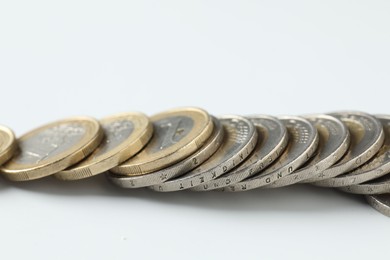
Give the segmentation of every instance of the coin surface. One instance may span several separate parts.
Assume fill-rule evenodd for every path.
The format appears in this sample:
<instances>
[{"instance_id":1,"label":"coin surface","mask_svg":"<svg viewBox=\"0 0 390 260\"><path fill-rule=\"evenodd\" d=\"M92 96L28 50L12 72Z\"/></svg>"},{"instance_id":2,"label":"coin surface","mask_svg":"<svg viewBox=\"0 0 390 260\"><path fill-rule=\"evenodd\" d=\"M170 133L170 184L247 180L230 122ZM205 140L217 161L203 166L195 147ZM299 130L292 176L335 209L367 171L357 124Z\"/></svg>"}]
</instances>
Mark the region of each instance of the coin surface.
<instances>
[{"instance_id":1,"label":"coin surface","mask_svg":"<svg viewBox=\"0 0 390 260\"><path fill-rule=\"evenodd\" d=\"M366 196L366 198L369 204L375 209L384 215L390 217L390 194L381 194L379 195L370 195Z\"/></svg>"},{"instance_id":2,"label":"coin surface","mask_svg":"<svg viewBox=\"0 0 390 260\"><path fill-rule=\"evenodd\" d=\"M390 171L390 116L376 116L382 124L384 131L385 136L385 140L383 144L378 153L377 153L367 162L361 166L352 171L324 181L315 183L320 186L333 187L339 187L359 184L380 177L389 173Z\"/></svg>"},{"instance_id":3,"label":"coin surface","mask_svg":"<svg viewBox=\"0 0 390 260\"><path fill-rule=\"evenodd\" d=\"M350 146L348 151L341 160L315 177L302 181L305 182L316 182L335 177L342 174L350 171L358 167L373 157L383 144L384 136L382 125L375 117L365 113L351 111L353 112L345 112L331 113L331 115L341 120L347 126L350 133Z\"/></svg>"},{"instance_id":4,"label":"coin surface","mask_svg":"<svg viewBox=\"0 0 390 260\"><path fill-rule=\"evenodd\" d=\"M292 173L307 161L314 153L318 145L319 139L317 131L311 123L302 117L290 116L277 117L283 122L287 129L289 136L289 143L281 156L269 167L265 169L265 170L254 176L232 185L228 186L221 190L231 192L236 192L249 190L265 186L279 179Z\"/></svg>"},{"instance_id":5,"label":"coin surface","mask_svg":"<svg viewBox=\"0 0 390 260\"><path fill-rule=\"evenodd\" d=\"M245 160L245 159L252 151L256 145L257 139L257 133L253 124L246 118L239 116L226 116L219 118L225 130L224 140L219 148L208 160L193 170L177 178L171 179L159 185L150 186L154 190L163 192L172 191L177 191L191 188L196 186L206 184L210 181L228 172Z\"/></svg>"},{"instance_id":6,"label":"coin surface","mask_svg":"<svg viewBox=\"0 0 390 260\"><path fill-rule=\"evenodd\" d=\"M304 117L315 126L319 135L319 145L314 156L299 169L291 174L279 179L264 187L267 188L276 188L294 184L317 175L321 172L333 165L347 152L350 141L350 136L347 127L338 119L332 116L326 115L311 115Z\"/></svg>"},{"instance_id":7,"label":"coin surface","mask_svg":"<svg viewBox=\"0 0 390 260\"><path fill-rule=\"evenodd\" d=\"M148 145L139 153L122 164L110 170L117 174L131 176L141 175L151 173L167 167L187 157L199 149L210 136L213 129L213 123L208 113L202 109L196 108L183 108L166 111L155 115L150 118L154 128L154 135Z\"/></svg>"},{"instance_id":8,"label":"coin surface","mask_svg":"<svg viewBox=\"0 0 390 260\"><path fill-rule=\"evenodd\" d=\"M55 174L55 177L62 180L78 180L96 175L106 171L118 165L131 157L140 151L144 147L151 137L153 132L153 127L147 116L141 113L126 113L103 118L100 122L104 132L104 139L96 150L86 158L77 164Z\"/></svg>"},{"instance_id":9,"label":"coin surface","mask_svg":"<svg viewBox=\"0 0 390 260\"><path fill-rule=\"evenodd\" d=\"M256 146L252 152L244 162L237 167L225 174L203 185L196 186L191 190L206 191L224 187L240 181L254 175L265 168L278 158L286 147L288 142L288 138L287 131L283 123L278 118L262 115L253 116L247 117L256 128L258 136Z\"/></svg>"},{"instance_id":10,"label":"coin surface","mask_svg":"<svg viewBox=\"0 0 390 260\"><path fill-rule=\"evenodd\" d=\"M115 184L121 187L126 188L137 188L160 184L174 177L179 176L193 169L201 164L211 156L219 148L222 143L223 138L224 134L224 130L219 120L212 116L214 125L213 132L209 138L206 142L201 148L191 155L183 160L173 165L155 172L143 175L137 176L123 176L112 173L107 174L108 179Z\"/></svg>"},{"instance_id":11,"label":"coin surface","mask_svg":"<svg viewBox=\"0 0 390 260\"><path fill-rule=\"evenodd\" d=\"M12 158L17 149L17 146L14 134L11 129L8 128L4 126L0 126L0 165L1 165Z\"/></svg>"},{"instance_id":12,"label":"coin surface","mask_svg":"<svg viewBox=\"0 0 390 260\"><path fill-rule=\"evenodd\" d=\"M24 181L36 179L51 175L64 169L80 161L90 154L100 143L103 137L103 132L97 120L87 117L77 117L63 120L48 124L34 130L20 137L18 140L20 150L18 154L1 168L2 174L7 178L14 181Z\"/></svg>"}]
</instances>

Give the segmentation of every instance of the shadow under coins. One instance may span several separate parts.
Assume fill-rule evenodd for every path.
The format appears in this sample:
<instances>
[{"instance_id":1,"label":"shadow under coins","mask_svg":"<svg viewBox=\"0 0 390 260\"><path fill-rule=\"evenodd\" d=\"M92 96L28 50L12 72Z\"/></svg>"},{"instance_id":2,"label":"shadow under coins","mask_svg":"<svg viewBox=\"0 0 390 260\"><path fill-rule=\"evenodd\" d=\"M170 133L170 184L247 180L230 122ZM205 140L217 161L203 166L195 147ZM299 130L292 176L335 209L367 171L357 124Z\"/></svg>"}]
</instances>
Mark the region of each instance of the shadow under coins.
<instances>
[{"instance_id":1,"label":"shadow under coins","mask_svg":"<svg viewBox=\"0 0 390 260\"><path fill-rule=\"evenodd\" d=\"M0 185L0 190L4 187L8 187L36 193L46 193L51 196L88 197L104 196L129 202L136 200L146 201L152 203L167 204L185 207L230 211L280 211L284 212L289 211L295 212L310 211L327 211L341 211L351 204L358 206L367 205L363 197L358 195L344 193L336 190L318 187L306 184L302 184L276 189L257 189L249 191L233 193L227 192L197 192L187 191L164 193L155 192L146 188L138 189L124 189L115 186L107 180L104 174L83 180L65 182L58 180L53 177L49 177L28 182L11 182L2 178Z\"/></svg>"}]
</instances>

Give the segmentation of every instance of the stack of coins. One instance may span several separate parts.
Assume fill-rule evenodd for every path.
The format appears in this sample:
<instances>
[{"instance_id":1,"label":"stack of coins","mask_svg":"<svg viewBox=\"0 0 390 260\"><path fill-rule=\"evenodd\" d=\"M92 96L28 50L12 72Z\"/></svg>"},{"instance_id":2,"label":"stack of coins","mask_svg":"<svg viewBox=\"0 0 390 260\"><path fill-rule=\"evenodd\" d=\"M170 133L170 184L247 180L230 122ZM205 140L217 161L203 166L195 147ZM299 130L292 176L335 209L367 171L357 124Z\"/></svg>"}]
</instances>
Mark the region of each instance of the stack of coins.
<instances>
[{"instance_id":1,"label":"stack of coins","mask_svg":"<svg viewBox=\"0 0 390 260\"><path fill-rule=\"evenodd\" d=\"M385 215L390 216L390 116L376 115L353 111L301 116L280 116L276 117L258 114L249 116L227 115L215 117L200 108L181 108L163 112L149 117L141 113L125 113L111 116L98 120L88 117L70 118L45 125L27 133L16 140L12 131L5 127L0 127L0 155L1 175L12 181L30 181L52 175L59 180L72 181L91 177L104 173L110 182L122 188L141 188L146 187L158 192L167 192L187 190L200 192L205 191L238 192L261 188L265 189L282 187L299 183L309 183L316 186L335 188L350 193L365 195L369 204Z\"/></svg>"}]
</instances>

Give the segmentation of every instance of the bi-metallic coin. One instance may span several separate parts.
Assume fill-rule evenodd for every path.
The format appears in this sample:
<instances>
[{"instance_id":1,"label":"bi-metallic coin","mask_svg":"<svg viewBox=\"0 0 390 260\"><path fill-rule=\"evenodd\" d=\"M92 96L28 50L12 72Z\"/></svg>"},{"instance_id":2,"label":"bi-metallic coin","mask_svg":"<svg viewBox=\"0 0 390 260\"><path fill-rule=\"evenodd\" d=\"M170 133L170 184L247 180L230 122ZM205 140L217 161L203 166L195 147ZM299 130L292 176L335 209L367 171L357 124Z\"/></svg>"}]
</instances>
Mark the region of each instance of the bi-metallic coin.
<instances>
[{"instance_id":1,"label":"bi-metallic coin","mask_svg":"<svg viewBox=\"0 0 390 260\"><path fill-rule=\"evenodd\" d=\"M384 130L385 136L385 140L382 146L378 152L367 162L361 166L352 171L338 176L333 178L322 181L319 185L323 186L332 187L341 187L345 186L356 185L374 179L378 178L389 173L390 171L390 116L376 116L382 124Z\"/></svg>"},{"instance_id":2,"label":"bi-metallic coin","mask_svg":"<svg viewBox=\"0 0 390 260\"><path fill-rule=\"evenodd\" d=\"M125 113L107 117L101 120L100 123L104 131L105 138L96 150L86 158L77 164L55 174L55 177L62 180L77 180L93 176L104 172L118 165L131 157L140 151L144 147L151 137L153 132L153 127L146 115L134 112L136 113Z\"/></svg>"},{"instance_id":3,"label":"bi-metallic coin","mask_svg":"<svg viewBox=\"0 0 390 260\"><path fill-rule=\"evenodd\" d=\"M358 167L363 164L376 154L382 145L384 140L384 135L381 123L374 117L368 114L360 112L341 112L329 114L341 120L345 124L346 124L350 133L350 146L348 151L339 162L320 173L315 177L302 181L305 182L317 182L314 184L321 186L327 186L326 183L321 184L321 181L338 176L342 174L350 171Z\"/></svg>"},{"instance_id":4,"label":"bi-metallic coin","mask_svg":"<svg viewBox=\"0 0 390 260\"><path fill-rule=\"evenodd\" d=\"M156 172L151 173L143 175L135 176L123 176L112 173L109 173L107 176L110 181L115 184L121 187L126 188L137 188L160 184L168 180L181 175L195 168L200 165L206 160L213 154L214 154L221 144L223 139L224 133L222 125L219 120L212 116L214 125L213 132L209 138L203 146L198 150L183 160L173 165L167 167Z\"/></svg>"},{"instance_id":5,"label":"bi-metallic coin","mask_svg":"<svg viewBox=\"0 0 390 260\"><path fill-rule=\"evenodd\" d=\"M120 175L131 176L143 175L160 170L186 158L200 148L210 136L213 130L213 123L211 118L207 112L198 108L181 108L160 113L151 117L151 121L154 126L154 134L151 140L145 148L138 154L111 170L113 172Z\"/></svg>"},{"instance_id":6,"label":"bi-metallic coin","mask_svg":"<svg viewBox=\"0 0 390 260\"><path fill-rule=\"evenodd\" d=\"M257 133L253 124L247 118L231 115L233 116L225 116L220 118L225 130L224 140L222 144L216 152L205 162L193 170L179 177L167 181L159 185L151 186L152 189L163 192L172 191L176 191L193 188L199 185L207 185L208 182L226 173L243 162L256 146L257 138Z\"/></svg>"},{"instance_id":7,"label":"bi-metallic coin","mask_svg":"<svg viewBox=\"0 0 390 260\"><path fill-rule=\"evenodd\" d=\"M100 143L103 137L103 132L97 120L87 117L79 117L59 121L45 125L29 132L18 139L20 149L18 154L1 168L1 171L5 177L13 181L24 181L36 179L51 175L64 169L80 161L93 152Z\"/></svg>"},{"instance_id":8,"label":"bi-metallic coin","mask_svg":"<svg viewBox=\"0 0 390 260\"><path fill-rule=\"evenodd\" d=\"M254 176L237 183L224 188L223 191L234 192L245 191L265 186L292 173L310 159L314 153L318 145L319 139L317 131L311 123L302 117L289 116L279 117L279 118L286 126L289 136L289 143L281 156L269 167L265 169L265 170Z\"/></svg>"},{"instance_id":9,"label":"bi-metallic coin","mask_svg":"<svg viewBox=\"0 0 390 260\"><path fill-rule=\"evenodd\" d=\"M263 115L255 115L247 117L254 125L256 127L258 135L256 147L244 162L237 167L222 176L203 185L196 186L191 190L204 191L218 189L240 181L256 174L265 168L278 158L286 147L288 142L288 136L287 131L283 123L279 120L277 118Z\"/></svg>"},{"instance_id":10,"label":"bi-metallic coin","mask_svg":"<svg viewBox=\"0 0 390 260\"><path fill-rule=\"evenodd\" d=\"M311 115L304 117L315 126L319 135L319 144L315 155L299 169L291 174L279 179L264 187L267 188L274 188L286 186L294 184L317 175L334 164L345 154L348 149L350 141L350 137L348 129L341 121L334 117L327 115Z\"/></svg>"}]
</instances>

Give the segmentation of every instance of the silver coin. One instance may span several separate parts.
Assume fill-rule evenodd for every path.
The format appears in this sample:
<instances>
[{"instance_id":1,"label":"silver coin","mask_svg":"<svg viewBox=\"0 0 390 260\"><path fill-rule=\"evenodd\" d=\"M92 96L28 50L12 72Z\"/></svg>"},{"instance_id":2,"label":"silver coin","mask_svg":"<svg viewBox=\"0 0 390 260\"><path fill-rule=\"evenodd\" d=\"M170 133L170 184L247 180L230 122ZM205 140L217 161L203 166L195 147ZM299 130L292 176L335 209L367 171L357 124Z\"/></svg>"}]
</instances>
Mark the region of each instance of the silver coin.
<instances>
[{"instance_id":1,"label":"silver coin","mask_svg":"<svg viewBox=\"0 0 390 260\"><path fill-rule=\"evenodd\" d=\"M222 144L216 152L204 163L197 168L177 178L165 182L159 185L150 186L153 190L164 192L182 190L205 184L210 181L228 172L245 160L256 146L257 138L257 133L253 124L246 118L238 116L225 116L220 119L225 131L224 139Z\"/></svg>"},{"instance_id":2,"label":"silver coin","mask_svg":"<svg viewBox=\"0 0 390 260\"><path fill-rule=\"evenodd\" d=\"M347 151L350 143L350 135L346 126L339 120L333 116L325 115L312 115L304 117L315 126L319 135L319 144L315 155L301 168L291 174L279 179L272 183L263 188L276 188L294 184L317 175L321 172L335 164Z\"/></svg>"},{"instance_id":3,"label":"silver coin","mask_svg":"<svg viewBox=\"0 0 390 260\"><path fill-rule=\"evenodd\" d=\"M355 185L340 187L338 189L348 193L361 194L371 195L376 194L390 193L390 175L388 174L384 176L367 182Z\"/></svg>"},{"instance_id":4,"label":"silver coin","mask_svg":"<svg viewBox=\"0 0 390 260\"><path fill-rule=\"evenodd\" d=\"M352 171L324 181L316 183L321 186L332 187L339 187L359 184L382 176L390 172L390 116L377 116L383 127L385 135L385 140L383 144L378 153L367 162L361 166Z\"/></svg>"},{"instance_id":5,"label":"silver coin","mask_svg":"<svg viewBox=\"0 0 390 260\"><path fill-rule=\"evenodd\" d=\"M370 195L366 196L366 198L369 204L375 209L384 215L390 217L390 194L381 194L379 195Z\"/></svg>"},{"instance_id":6,"label":"silver coin","mask_svg":"<svg viewBox=\"0 0 390 260\"><path fill-rule=\"evenodd\" d=\"M192 188L192 190L201 191L206 191L224 187L240 181L254 175L265 168L278 158L286 147L288 142L287 130L281 121L274 117L259 115L248 117L248 118L254 125L256 127L258 135L257 144L254 150L246 160L236 168L220 177L205 184Z\"/></svg>"},{"instance_id":7,"label":"silver coin","mask_svg":"<svg viewBox=\"0 0 390 260\"><path fill-rule=\"evenodd\" d=\"M249 190L265 186L292 173L310 159L314 153L318 145L319 139L317 131L311 123L302 117L291 116L279 117L279 118L285 125L288 131L290 141L287 147L283 153L272 165L261 172L259 174L227 187L223 189L223 191L236 192Z\"/></svg>"},{"instance_id":8,"label":"silver coin","mask_svg":"<svg viewBox=\"0 0 390 260\"><path fill-rule=\"evenodd\" d=\"M143 175L137 176L128 176L124 177L121 175L117 175L113 173L108 173L107 176L110 181L119 186L125 188L137 188L160 184L170 179L181 175L195 168L201 164L206 160L213 154L215 153L222 143L223 138L224 134L224 130L219 120L214 117L212 117L214 125L213 131L211 135L204 145L197 151L193 154L181 161L173 165L159 171Z\"/></svg>"},{"instance_id":9,"label":"silver coin","mask_svg":"<svg viewBox=\"0 0 390 260\"><path fill-rule=\"evenodd\" d=\"M340 112L329 114L341 120L345 124L346 124L350 133L351 140L349 150L337 164L320 173L318 176L308 179L302 182L318 182L326 179L335 177L342 174L350 171L358 167L363 164L376 154L382 145L384 140L384 135L381 123L374 117L368 114L360 112Z\"/></svg>"}]
</instances>

